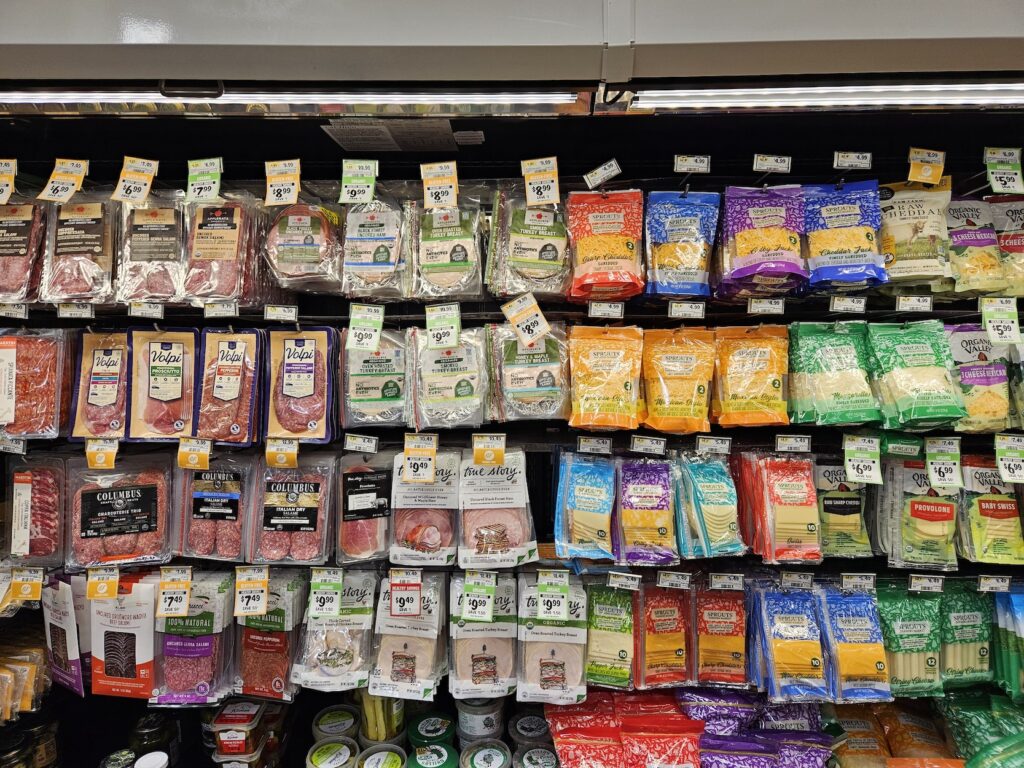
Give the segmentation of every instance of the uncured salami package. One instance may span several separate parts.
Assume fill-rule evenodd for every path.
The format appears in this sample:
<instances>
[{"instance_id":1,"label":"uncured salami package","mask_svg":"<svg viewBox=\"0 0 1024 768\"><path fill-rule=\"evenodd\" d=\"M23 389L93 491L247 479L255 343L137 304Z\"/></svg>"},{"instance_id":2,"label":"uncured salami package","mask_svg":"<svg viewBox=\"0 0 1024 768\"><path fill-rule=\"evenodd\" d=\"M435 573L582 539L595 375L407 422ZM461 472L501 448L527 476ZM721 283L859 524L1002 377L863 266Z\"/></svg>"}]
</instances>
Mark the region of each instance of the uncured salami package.
<instances>
[{"instance_id":1,"label":"uncured salami package","mask_svg":"<svg viewBox=\"0 0 1024 768\"><path fill-rule=\"evenodd\" d=\"M334 488L337 471L335 456L328 454L307 454L299 457L297 469L272 468L261 462L257 477L259 478L253 506L253 519L250 528L251 547L248 561L253 563L318 565L326 563L329 553L328 547Z\"/></svg>"},{"instance_id":2,"label":"uncured salami package","mask_svg":"<svg viewBox=\"0 0 1024 768\"><path fill-rule=\"evenodd\" d=\"M87 666L90 662L82 657L79 644L79 628L76 623L73 592L69 583L54 578L43 588L42 607L50 671L53 681L84 698L85 692L83 664ZM86 632L90 631L90 624L82 629Z\"/></svg>"},{"instance_id":3,"label":"uncured salami package","mask_svg":"<svg viewBox=\"0 0 1024 768\"><path fill-rule=\"evenodd\" d=\"M961 432L998 432L1011 427L1011 409L1008 370L1009 358L1009 347L1005 344L993 344L980 323L945 325L945 331L960 387L967 416L956 422L955 429Z\"/></svg>"},{"instance_id":4,"label":"uncured salami package","mask_svg":"<svg viewBox=\"0 0 1024 768\"><path fill-rule=\"evenodd\" d=\"M194 434L195 384L198 373L199 334L195 329L178 329L133 328L129 330L129 415L126 439L130 441L156 440L170 441Z\"/></svg>"},{"instance_id":5,"label":"uncured salami package","mask_svg":"<svg viewBox=\"0 0 1024 768\"><path fill-rule=\"evenodd\" d=\"M66 331L62 329L0 329L0 433L15 438L56 438L64 421L61 409L65 387L71 388L65 377L68 367L65 356L70 354Z\"/></svg>"},{"instance_id":6,"label":"uncured salami package","mask_svg":"<svg viewBox=\"0 0 1024 768\"><path fill-rule=\"evenodd\" d=\"M694 639L695 595L694 591L644 584L641 589L640 606L636 619L638 625L635 678L637 688L643 689L681 686L695 682L693 645Z\"/></svg>"},{"instance_id":7,"label":"uncured salami package","mask_svg":"<svg viewBox=\"0 0 1024 768\"><path fill-rule=\"evenodd\" d=\"M212 456L207 470L178 470L181 493L180 523L182 530L178 549L184 556L244 563L245 551L243 544L248 539L247 522L253 519L251 508L257 483L257 457L227 453Z\"/></svg>"},{"instance_id":8,"label":"uncured salami package","mask_svg":"<svg viewBox=\"0 0 1024 768\"><path fill-rule=\"evenodd\" d=\"M32 566L60 567L64 558L65 462L58 456L34 453L28 456L12 458L6 465L9 528L7 532L8 554L14 563Z\"/></svg>"},{"instance_id":9,"label":"uncured salami package","mask_svg":"<svg viewBox=\"0 0 1024 768\"><path fill-rule=\"evenodd\" d=\"M155 640L154 632L156 584L121 575L117 599L103 600L90 600L92 646L91 667L91 690L93 694L148 700L157 684L154 658Z\"/></svg>"},{"instance_id":10,"label":"uncured salami package","mask_svg":"<svg viewBox=\"0 0 1024 768\"><path fill-rule=\"evenodd\" d=\"M110 303L114 297L112 272L113 268L116 228L120 204L109 199L109 194L102 192L77 192L68 203L51 203L47 215L47 237L39 299L51 303L67 302L101 304Z\"/></svg>"},{"instance_id":11,"label":"uncured salami package","mask_svg":"<svg viewBox=\"0 0 1024 768\"><path fill-rule=\"evenodd\" d=\"M320 201L302 201L293 205L273 208L268 212L273 218L266 236L264 254L277 283L287 289L332 293L340 292L342 252L340 229L343 213L338 206L327 205Z\"/></svg>"},{"instance_id":12,"label":"uncured salami package","mask_svg":"<svg viewBox=\"0 0 1024 768\"><path fill-rule=\"evenodd\" d=\"M609 458L564 452L560 457L558 495L555 510L555 539L556 555L563 560L578 557L596 560L613 560L613 511L616 499L616 462Z\"/></svg>"},{"instance_id":13,"label":"uncured salami package","mask_svg":"<svg viewBox=\"0 0 1024 768\"><path fill-rule=\"evenodd\" d=\"M392 467L396 460L394 451L388 450L375 454L348 453L341 457L341 482L340 515L338 526L336 559L339 564L384 559L388 553L388 533L392 510Z\"/></svg>"},{"instance_id":14,"label":"uncured salami package","mask_svg":"<svg viewBox=\"0 0 1024 768\"><path fill-rule=\"evenodd\" d=\"M264 430L266 438L293 438L305 443L327 443L333 438L334 392L334 372L337 358L338 330L324 325L299 330L278 328L268 330L268 349L269 365L265 366L264 389Z\"/></svg>"},{"instance_id":15,"label":"uncured salami package","mask_svg":"<svg viewBox=\"0 0 1024 768\"><path fill-rule=\"evenodd\" d=\"M801 187L805 210L805 223L808 249L809 285L812 290L827 290L835 292L854 291L876 287L888 280L879 240L881 213L877 180L869 180L837 184L812 184Z\"/></svg>"},{"instance_id":16,"label":"uncured salami package","mask_svg":"<svg viewBox=\"0 0 1024 768\"><path fill-rule=\"evenodd\" d=\"M34 299L38 289L39 275L39 257L42 251L45 223L45 204L17 195L12 195L8 202L0 207L0 303L19 303Z\"/></svg>"},{"instance_id":17,"label":"uncured salami package","mask_svg":"<svg viewBox=\"0 0 1024 768\"><path fill-rule=\"evenodd\" d=\"M643 341L643 331L636 327L612 328L573 326L570 331L569 352L571 375L571 407L570 426L587 429L637 429L642 418L640 391Z\"/></svg>"},{"instance_id":18,"label":"uncured salami package","mask_svg":"<svg viewBox=\"0 0 1024 768\"><path fill-rule=\"evenodd\" d=\"M712 252L717 226L721 196L717 193L705 192L673 191L649 193L645 220L647 269L647 294L672 297L705 296L710 295L709 278Z\"/></svg>"},{"instance_id":19,"label":"uncured salami package","mask_svg":"<svg viewBox=\"0 0 1024 768\"><path fill-rule=\"evenodd\" d=\"M390 577L383 580L376 613L375 630L377 653L370 675L369 690L370 695L432 702L445 667L446 655L446 634L443 629L447 611L447 574L441 572L407 571L403 572L392 570ZM400 588L393 598L392 591L396 585Z\"/></svg>"},{"instance_id":20,"label":"uncured salami package","mask_svg":"<svg viewBox=\"0 0 1024 768\"><path fill-rule=\"evenodd\" d=\"M775 325L761 325L750 327L718 327L715 331L718 358L716 362L715 395L712 404L712 419L724 427L749 426L785 425L789 423L787 411L787 380L789 365L787 327Z\"/></svg>"},{"instance_id":21,"label":"uncured salami package","mask_svg":"<svg viewBox=\"0 0 1024 768\"><path fill-rule=\"evenodd\" d=\"M989 206L999 248L1001 263L1008 286L1006 294L1012 296L1024 296L1024 194L987 195L984 199Z\"/></svg>"},{"instance_id":22,"label":"uncured salami package","mask_svg":"<svg viewBox=\"0 0 1024 768\"><path fill-rule=\"evenodd\" d=\"M474 589L479 586L471 576L457 572L451 578L449 606L451 643L449 665L449 689L455 699L464 699L501 697L511 694L516 684L516 670L517 652L516 646L517 622L516 578L511 574L496 574L492 603L492 615L489 621L479 615L474 597Z\"/></svg>"},{"instance_id":23,"label":"uncured salami package","mask_svg":"<svg viewBox=\"0 0 1024 768\"><path fill-rule=\"evenodd\" d=\"M461 536L458 554L459 568L509 568L538 560L538 554L526 478L526 455L520 448L506 449L503 464L496 466L479 466L474 463L472 450L465 451L461 460L459 500L461 511Z\"/></svg>"},{"instance_id":24,"label":"uncured salami package","mask_svg":"<svg viewBox=\"0 0 1024 768\"><path fill-rule=\"evenodd\" d=\"M643 194L638 189L610 192L573 192L569 194L566 209L572 256L573 272L569 295L571 300L586 302L594 300L624 300L642 292L644 284L641 250L641 240L643 233Z\"/></svg>"},{"instance_id":25,"label":"uncured salami package","mask_svg":"<svg viewBox=\"0 0 1024 768\"><path fill-rule=\"evenodd\" d=\"M344 405L344 428L390 426L404 426L407 421L407 382L409 358L406 344L409 337L404 330L383 330L380 335L379 348L373 352L343 347L342 353Z\"/></svg>"},{"instance_id":26,"label":"uncured salami package","mask_svg":"<svg viewBox=\"0 0 1024 768\"><path fill-rule=\"evenodd\" d=\"M414 349L415 385L412 397L410 426L417 430L462 427L478 427L485 421L489 380L486 364L486 332L484 328L463 329L458 346L444 349L429 349L427 333L423 329L413 328L409 330L409 348Z\"/></svg>"},{"instance_id":27,"label":"uncured salami package","mask_svg":"<svg viewBox=\"0 0 1024 768\"><path fill-rule=\"evenodd\" d=\"M73 571L101 565L123 565L168 562L172 555L169 518L173 487L171 471L172 458L165 453L122 458L114 470L89 470L83 457L68 460L68 502L70 506L70 519L67 524L66 569Z\"/></svg>"},{"instance_id":28,"label":"uncured salami package","mask_svg":"<svg viewBox=\"0 0 1024 768\"><path fill-rule=\"evenodd\" d=\"M588 685L607 687L623 690L633 689L634 629L634 596L632 592L600 584L592 584L587 587L587 620L586 681Z\"/></svg>"},{"instance_id":29,"label":"uncured salami package","mask_svg":"<svg viewBox=\"0 0 1024 768\"><path fill-rule=\"evenodd\" d=\"M678 565L679 557L675 531L675 495L673 491L673 473L670 461L637 459L624 461L618 466L619 478L617 503L616 562L628 565Z\"/></svg>"},{"instance_id":30,"label":"uncured salami package","mask_svg":"<svg viewBox=\"0 0 1024 768\"><path fill-rule=\"evenodd\" d=\"M392 563L400 565L449 565L454 564L459 540L459 503L461 452L457 450L438 450L435 460L435 478L433 483L404 482L404 451L394 454L391 493L392 506L392 535L388 558Z\"/></svg>"},{"instance_id":31,"label":"uncured salami package","mask_svg":"<svg viewBox=\"0 0 1024 768\"><path fill-rule=\"evenodd\" d=\"M385 300L397 300L402 298L411 286L411 269L406 268L410 261L407 257L409 227L407 222L415 212L415 204L409 200L403 204L388 194L377 194L373 200L367 203L348 206L345 227L343 275L343 290L346 297Z\"/></svg>"},{"instance_id":32,"label":"uncured salami package","mask_svg":"<svg viewBox=\"0 0 1024 768\"><path fill-rule=\"evenodd\" d=\"M707 431L711 428L708 419L711 385L716 361L716 344L714 331L706 329L681 328L672 330L645 330L642 371L647 412L643 422L648 426L659 431L680 434Z\"/></svg>"},{"instance_id":33,"label":"uncured salami package","mask_svg":"<svg viewBox=\"0 0 1024 768\"><path fill-rule=\"evenodd\" d=\"M537 574L524 574L519 575L518 596L519 600L518 623L519 656L516 698L520 702L542 702L554 704L575 704L586 699L586 677L587 595L578 577L569 576L566 619L538 617L538 591Z\"/></svg>"},{"instance_id":34,"label":"uncured salami package","mask_svg":"<svg viewBox=\"0 0 1024 768\"><path fill-rule=\"evenodd\" d=\"M240 629L237 639L239 643L238 660L233 687L236 694L291 701L298 689L291 681L291 668L298 652L300 628L307 595L307 581L305 576L292 569L271 569L270 576L267 614L260 616L238 617Z\"/></svg>"},{"instance_id":35,"label":"uncured salami package","mask_svg":"<svg viewBox=\"0 0 1024 768\"><path fill-rule=\"evenodd\" d=\"M79 339L77 365L73 390L71 432L71 439L102 438L124 438L127 419L127 398L129 367L128 333L120 331L82 331Z\"/></svg>"},{"instance_id":36,"label":"uncured salami package","mask_svg":"<svg viewBox=\"0 0 1024 768\"><path fill-rule=\"evenodd\" d=\"M483 218L478 201L465 199L459 206L427 209L417 208L416 233L417 247L414 251L414 271L413 294L417 299L473 299L483 297L482 267L483 259L482 230Z\"/></svg>"},{"instance_id":37,"label":"uncured salami package","mask_svg":"<svg viewBox=\"0 0 1024 768\"><path fill-rule=\"evenodd\" d=\"M244 300L246 290L253 283L255 226L257 201L249 193L231 193L216 202L192 203L187 207L188 225L188 247L184 286L184 297L195 306L217 301Z\"/></svg>"},{"instance_id":38,"label":"uncured salami package","mask_svg":"<svg viewBox=\"0 0 1024 768\"><path fill-rule=\"evenodd\" d=\"M1018 504L1011 486L1003 481L997 469L994 456L965 455L962 459L963 486L958 507L958 549L961 556L975 562L1019 565L1024 563L1024 548Z\"/></svg>"},{"instance_id":39,"label":"uncured salami package","mask_svg":"<svg viewBox=\"0 0 1024 768\"><path fill-rule=\"evenodd\" d=\"M709 684L733 686L745 686L747 681L746 668L746 649L747 615L743 591L702 588L697 592L696 605L697 680L701 684Z\"/></svg>"},{"instance_id":40,"label":"uncured salami package","mask_svg":"<svg viewBox=\"0 0 1024 768\"><path fill-rule=\"evenodd\" d=\"M185 204L183 191L153 191L144 203L125 203L120 206L119 234L120 252L118 266L116 292L117 301L126 304L134 301L145 302L171 303L181 301L184 283L186 245L185 230Z\"/></svg>"},{"instance_id":41,"label":"uncured salami package","mask_svg":"<svg viewBox=\"0 0 1024 768\"><path fill-rule=\"evenodd\" d=\"M372 656L372 635L374 606L379 578L374 571L347 570L343 573L339 615L335 617L312 616L307 608L300 653L292 669L291 681L303 687L321 691L342 691L367 687Z\"/></svg>"},{"instance_id":42,"label":"uncured salami package","mask_svg":"<svg viewBox=\"0 0 1024 768\"><path fill-rule=\"evenodd\" d=\"M492 213L492 231L487 268L487 283L492 293L498 296L516 296L529 292L543 298L565 297L571 273L568 252L568 237L562 205L546 205L527 207L524 186L520 183L506 184L496 192Z\"/></svg>"},{"instance_id":43,"label":"uncured salami package","mask_svg":"<svg viewBox=\"0 0 1024 768\"><path fill-rule=\"evenodd\" d=\"M566 419L570 411L569 370L565 324L553 321L550 332L532 345L523 345L509 324L487 326L488 345L491 379L493 419L497 421L513 421L535 419Z\"/></svg>"},{"instance_id":44,"label":"uncured salami package","mask_svg":"<svg viewBox=\"0 0 1024 768\"><path fill-rule=\"evenodd\" d=\"M238 330L207 328L202 330L200 364L202 381L194 436L223 444L241 447L250 446L258 436L258 422L256 412L258 390L257 379L262 364L263 332L255 329Z\"/></svg>"}]
</instances>

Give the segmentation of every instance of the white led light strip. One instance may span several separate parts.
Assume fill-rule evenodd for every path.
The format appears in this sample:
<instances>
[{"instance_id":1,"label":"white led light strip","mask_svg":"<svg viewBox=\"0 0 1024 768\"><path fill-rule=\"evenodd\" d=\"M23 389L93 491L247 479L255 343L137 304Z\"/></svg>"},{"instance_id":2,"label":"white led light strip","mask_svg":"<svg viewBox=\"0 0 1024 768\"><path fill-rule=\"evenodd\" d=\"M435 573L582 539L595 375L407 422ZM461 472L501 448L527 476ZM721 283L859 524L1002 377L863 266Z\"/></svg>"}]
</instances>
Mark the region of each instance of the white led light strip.
<instances>
[{"instance_id":1,"label":"white led light strip","mask_svg":"<svg viewBox=\"0 0 1024 768\"><path fill-rule=\"evenodd\" d=\"M0 91L0 104L104 103L118 104L128 102L167 104L327 104L365 105L370 104L447 105L452 104L571 104L577 101L577 95L571 92L489 93L396 93L262 92L229 92L219 96L194 96L164 95L157 91L72 91L41 90L37 91Z\"/></svg>"}]
</instances>

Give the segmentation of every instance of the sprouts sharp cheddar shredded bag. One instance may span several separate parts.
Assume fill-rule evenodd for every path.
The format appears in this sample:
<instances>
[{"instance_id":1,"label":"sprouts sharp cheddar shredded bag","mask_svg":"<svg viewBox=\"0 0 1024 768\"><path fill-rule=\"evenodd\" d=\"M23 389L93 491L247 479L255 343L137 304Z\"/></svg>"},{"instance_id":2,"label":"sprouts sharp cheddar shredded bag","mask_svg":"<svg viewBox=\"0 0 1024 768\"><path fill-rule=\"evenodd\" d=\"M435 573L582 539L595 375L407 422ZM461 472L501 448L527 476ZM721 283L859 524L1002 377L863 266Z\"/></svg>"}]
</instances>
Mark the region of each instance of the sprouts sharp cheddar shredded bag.
<instances>
[{"instance_id":1,"label":"sprouts sharp cheddar shredded bag","mask_svg":"<svg viewBox=\"0 0 1024 768\"><path fill-rule=\"evenodd\" d=\"M621 300L639 294L644 286L640 254L640 246L643 224L643 197L639 189L613 192L575 192L568 195L567 219L573 257L573 273L569 298L579 301L602 300Z\"/></svg>"},{"instance_id":2,"label":"sprouts sharp cheddar shredded bag","mask_svg":"<svg viewBox=\"0 0 1024 768\"><path fill-rule=\"evenodd\" d=\"M651 428L666 432L684 434L709 430L708 414L710 386L715 364L715 336L713 330L680 328L673 330L644 330L643 368L644 390L647 413L644 423Z\"/></svg>"},{"instance_id":3,"label":"sprouts sharp cheddar shredded bag","mask_svg":"<svg viewBox=\"0 0 1024 768\"><path fill-rule=\"evenodd\" d=\"M643 343L643 331L637 327L613 328L574 326L570 332L569 343L572 411L569 421L570 426L597 429L636 429L640 422L641 406L639 391Z\"/></svg>"},{"instance_id":4,"label":"sprouts sharp cheddar shredded bag","mask_svg":"<svg viewBox=\"0 0 1024 768\"><path fill-rule=\"evenodd\" d=\"M717 345L715 414L721 426L756 426L788 424L786 389L788 369L788 341L787 330L784 326L719 327L715 331Z\"/></svg>"}]
</instances>

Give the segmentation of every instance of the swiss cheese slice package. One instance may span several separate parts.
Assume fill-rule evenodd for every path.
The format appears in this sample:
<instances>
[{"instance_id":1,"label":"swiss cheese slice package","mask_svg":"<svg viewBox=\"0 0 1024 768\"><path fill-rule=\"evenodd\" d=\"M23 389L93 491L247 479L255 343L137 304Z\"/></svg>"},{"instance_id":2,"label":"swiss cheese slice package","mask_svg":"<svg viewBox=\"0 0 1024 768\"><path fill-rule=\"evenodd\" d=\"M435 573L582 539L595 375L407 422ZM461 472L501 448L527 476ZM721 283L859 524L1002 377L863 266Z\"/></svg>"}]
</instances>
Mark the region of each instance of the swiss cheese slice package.
<instances>
[{"instance_id":1,"label":"swiss cheese slice package","mask_svg":"<svg viewBox=\"0 0 1024 768\"><path fill-rule=\"evenodd\" d=\"M959 534L957 540L959 552L964 557L975 562L1024 565L1024 541L1017 501L1012 486L1002 481L993 456L965 455L962 460L964 487L960 493L958 517Z\"/></svg>"},{"instance_id":2,"label":"swiss cheese slice package","mask_svg":"<svg viewBox=\"0 0 1024 768\"><path fill-rule=\"evenodd\" d=\"M641 419L640 379L643 342L643 331L636 327L610 328L575 326L570 329L569 344L572 410L569 422L570 426L588 429L636 429Z\"/></svg>"},{"instance_id":3,"label":"swiss cheese slice package","mask_svg":"<svg viewBox=\"0 0 1024 768\"><path fill-rule=\"evenodd\" d=\"M813 474L813 459L809 456L768 454L758 461L758 478L763 495L762 524L766 538L763 556L767 563L820 563L823 557L821 549L817 498Z\"/></svg>"},{"instance_id":4,"label":"swiss cheese slice package","mask_svg":"<svg viewBox=\"0 0 1024 768\"><path fill-rule=\"evenodd\" d=\"M567 206L567 219L573 259L573 271L569 297L573 301L622 300L637 295L643 290L644 282L640 247L643 230L643 195L638 189L610 192L574 192L569 194Z\"/></svg>"},{"instance_id":5,"label":"swiss cheese slice package","mask_svg":"<svg viewBox=\"0 0 1024 768\"><path fill-rule=\"evenodd\" d=\"M789 423L787 410L788 346L788 334L785 326L755 326L751 327L722 327L715 330L717 347L715 399L712 404L712 418L723 427L785 425Z\"/></svg>"},{"instance_id":6,"label":"swiss cheese slice package","mask_svg":"<svg viewBox=\"0 0 1024 768\"><path fill-rule=\"evenodd\" d=\"M264 431L267 438L291 438L310 443L325 443L330 441L333 435L334 399L334 374L336 363L337 330L329 327L311 327L298 330L278 328L268 330L268 351L269 363L264 380Z\"/></svg>"},{"instance_id":7,"label":"swiss cheese slice package","mask_svg":"<svg viewBox=\"0 0 1024 768\"><path fill-rule=\"evenodd\" d=\"M708 417L711 383L714 372L716 345L714 331L706 329L679 328L672 330L644 330L643 367L644 394L647 411L644 424L659 431L680 434L709 431L710 427Z\"/></svg>"},{"instance_id":8,"label":"swiss cheese slice package","mask_svg":"<svg viewBox=\"0 0 1024 768\"><path fill-rule=\"evenodd\" d=\"M126 440L147 440L172 441L193 434L195 411L195 383L198 377L198 333L195 329L173 328L166 329L144 328L129 329L129 398L130 406Z\"/></svg>"}]
</instances>

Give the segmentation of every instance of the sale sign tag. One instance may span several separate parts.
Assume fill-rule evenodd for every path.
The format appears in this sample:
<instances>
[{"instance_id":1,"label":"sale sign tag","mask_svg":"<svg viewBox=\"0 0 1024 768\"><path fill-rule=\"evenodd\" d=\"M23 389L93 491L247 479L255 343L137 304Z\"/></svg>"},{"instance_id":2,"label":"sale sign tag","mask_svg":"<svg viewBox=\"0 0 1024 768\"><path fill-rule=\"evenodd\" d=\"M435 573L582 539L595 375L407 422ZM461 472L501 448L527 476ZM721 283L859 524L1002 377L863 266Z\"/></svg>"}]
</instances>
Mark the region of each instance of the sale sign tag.
<instances>
[{"instance_id":1,"label":"sale sign tag","mask_svg":"<svg viewBox=\"0 0 1024 768\"><path fill-rule=\"evenodd\" d=\"M478 466L500 466L504 464L505 458L506 437L505 433L478 433L472 435L473 463Z\"/></svg>"},{"instance_id":2,"label":"sale sign tag","mask_svg":"<svg viewBox=\"0 0 1024 768\"><path fill-rule=\"evenodd\" d=\"M404 455L402 481L413 483L435 483L436 457L438 445L438 434L406 433L404 443Z\"/></svg>"},{"instance_id":3,"label":"sale sign tag","mask_svg":"<svg viewBox=\"0 0 1024 768\"><path fill-rule=\"evenodd\" d=\"M339 568L321 568L313 567L311 574L311 580L307 616L309 618L335 618L341 615L341 599L343 591L343 570Z\"/></svg>"},{"instance_id":4,"label":"sale sign tag","mask_svg":"<svg viewBox=\"0 0 1024 768\"><path fill-rule=\"evenodd\" d=\"M531 347L550 332L550 328L533 294L526 293L502 305L501 309L519 340L524 346Z\"/></svg>"},{"instance_id":5,"label":"sale sign tag","mask_svg":"<svg viewBox=\"0 0 1024 768\"><path fill-rule=\"evenodd\" d=\"M925 442L926 464L929 482L935 488L950 487L961 488L963 484L961 465L960 438L926 438Z\"/></svg>"},{"instance_id":6,"label":"sale sign tag","mask_svg":"<svg viewBox=\"0 0 1024 768\"><path fill-rule=\"evenodd\" d=\"M569 572L564 570L539 570L537 581L537 619L542 620L549 620L564 621L568 619L569 611Z\"/></svg>"},{"instance_id":7,"label":"sale sign tag","mask_svg":"<svg viewBox=\"0 0 1024 768\"><path fill-rule=\"evenodd\" d=\"M1015 194L1024 193L1024 176L1022 176L1022 148L1008 148L986 147L984 155L987 178L994 193L1001 194Z\"/></svg>"},{"instance_id":8,"label":"sale sign tag","mask_svg":"<svg viewBox=\"0 0 1024 768\"><path fill-rule=\"evenodd\" d=\"M871 484L882 484L881 463L880 464L881 442L880 437L872 437L844 434L844 454L846 478L848 482Z\"/></svg>"},{"instance_id":9,"label":"sale sign tag","mask_svg":"<svg viewBox=\"0 0 1024 768\"><path fill-rule=\"evenodd\" d=\"M266 186L265 205L293 205L297 203L300 186L301 165L299 159L277 161L269 161L265 162L266 178Z\"/></svg>"},{"instance_id":10,"label":"sale sign tag","mask_svg":"<svg viewBox=\"0 0 1024 768\"><path fill-rule=\"evenodd\" d=\"M38 199L55 202L66 203L80 189L88 172L89 160L80 160L56 158L54 169L39 195Z\"/></svg>"},{"instance_id":11,"label":"sale sign tag","mask_svg":"<svg viewBox=\"0 0 1024 768\"><path fill-rule=\"evenodd\" d=\"M264 615L268 612L269 592L269 566L237 566L236 570L234 616L239 617Z\"/></svg>"},{"instance_id":12,"label":"sale sign tag","mask_svg":"<svg viewBox=\"0 0 1024 768\"><path fill-rule=\"evenodd\" d=\"M527 207L558 204L560 200L557 160L556 156L521 161L521 168L526 187L526 203Z\"/></svg>"},{"instance_id":13,"label":"sale sign tag","mask_svg":"<svg viewBox=\"0 0 1024 768\"><path fill-rule=\"evenodd\" d=\"M422 569L391 569L389 578L390 598L390 616L395 617L417 617L421 615Z\"/></svg>"},{"instance_id":14,"label":"sale sign tag","mask_svg":"<svg viewBox=\"0 0 1024 768\"><path fill-rule=\"evenodd\" d=\"M14 190L15 180L17 173L17 159L0 159L0 205L5 205L9 200Z\"/></svg>"},{"instance_id":15,"label":"sale sign tag","mask_svg":"<svg viewBox=\"0 0 1024 768\"><path fill-rule=\"evenodd\" d=\"M120 176L111 199L123 202L141 203L145 201L149 194L159 167L159 161L125 156Z\"/></svg>"},{"instance_id":16,"label":"sale sign tag","mask_svg":"<svg viewBox=\"0 0 1024 768\"><path fill-rule=\"evenodd\" d=\"M492 622L497 581L497 572L469 570L465 573L463 590L461 619L465 621L484 622Z\"/></svg>"},{"instance_id":17,"label":"sale sign tag","mask_svg":"<svg viewBox=\"0 0 1024 768\"><path fill-rule=\"evenodd\" d=\"M11 596L13 600L24 601L37 601L41 600L45 569L41 567L14 567L11 572Z\"/></svg>"},{"instance_id":18,"label":"sale sign tag","mask_svg":"<svg viewBox=\"0 0 1024 768\"><path fill-rule=\"evenodd\" d=\"M428 349L448 349L458 347L461 339L461 316L459 304L455 303L430 305L425 308L427 343Z\"/></svg>"},{"instance_id":19,"label":"sale sign tag","mask_svg":"<svg viewBox=\"0 0 1024 768\"><path fill-rule=\"evenodd\" d=\"M376 352L379 348L385 312L383 305L350 304L350 319L346 342L346 350L360 350L370 352Z\"/></svg>"},{"instance_id":20,"label":"sale sign tag","mask_svg":"<svg viewBox=\"0 0 1024 768\"><path fill-rule=\"evenodd\" d=\"M87 599L113 599L117 597L119 584L119 569L115 566L101 566L88 569L86 592Z\"/></svg>"},{"instance_id":21,"label":"sale sign tag","mask_svg":"<svg viewBox=\"0 0 1024 768\"><path fill-rule=\"evenodd\" d=\"M222 157L188 160L188 173L186 191L186 202L213 202L219 197L223 167Z\"/></svg>"},{"instance_id":22,"label":"sale sign tag","mask_svg":"<svg viewBox=\"0 0 1024 768\"><path fill-rule=\"evenodd\" d=\"M378 172L378 162L374 160L363 160L347 159L342 161L342 172L339 204L357 204L371 202L374 198L376 179Z\"/></svg>"},{"instance_id":23,"label":"sale sign tag","mask_svg":"<svg viewBox=\"0 0 1024 768\"><path fill-rule=\"evenodd\" d=\"M1022 340L1020 330L1017 306L1017 299L1012 297L984 297L979 300L983 327L993 344L1020 344Z\"/></svg>"},{"instance_id":24,"label":"sale sign tag","mask_svg":"<svg viewBox=\"0 0 1024 768\"><path fill-rule=\"evenodd\" d=\"M188 566L173 566L169 567L161 567L161 573L157 597L157 617L183 617L188 616L192 584L192 568Z\"/></svg>"},{"instance_id":25,"label":"sale sign tag","mask_svg":"<svg viewBox=\"0 0 1024 768\"><path fill-rule=\"evenodd\" d=\"M908 176L908 181L929 184L938 184L942 176L946 156L944 151L933 150L911 147L908 154L909 169Z\"/></svg>"}]
</instances>

